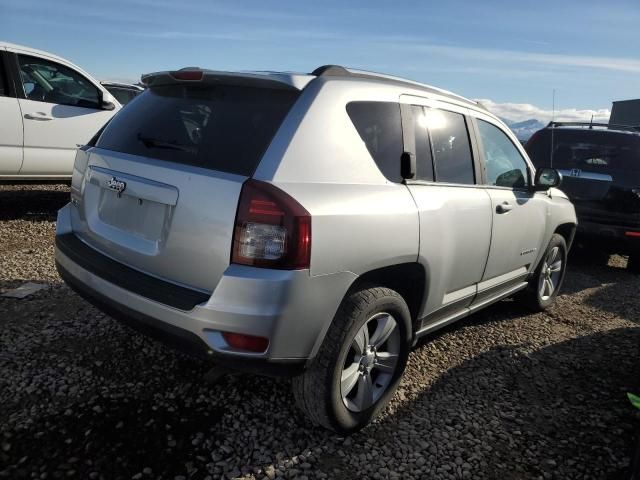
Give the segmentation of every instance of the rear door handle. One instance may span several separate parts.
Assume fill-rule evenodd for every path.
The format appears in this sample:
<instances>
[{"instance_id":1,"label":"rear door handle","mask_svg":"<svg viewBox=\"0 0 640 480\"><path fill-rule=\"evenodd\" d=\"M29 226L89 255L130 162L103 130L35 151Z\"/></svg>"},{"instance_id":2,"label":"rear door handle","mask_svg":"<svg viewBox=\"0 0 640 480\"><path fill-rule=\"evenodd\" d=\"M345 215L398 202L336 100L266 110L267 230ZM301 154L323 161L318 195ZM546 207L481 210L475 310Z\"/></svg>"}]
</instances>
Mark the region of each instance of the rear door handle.
<instances>
[{"instance_id":1,"label":"rear door handle","mask_svg":"<svg viewBox=\"0 0 640 480\"><path fill-rule=\"evenodd\" d=\"M25 113L24 118L33 120L44 121L49 121L54 119L50 116L42 112L35 112L33 113Z\"/></svg>"},{"instance_id":2,"label":"rear door handle","mask_svg":"<svg viewBox=\"0 0 640 480\"><path fill-rule=\"evenodd\" d=\"M513 209L513 206L507 202L502 202L504 203L500 204L496 207L496 211L498 214L502 214L507 213Z\"/></svg>"}]
</instances>

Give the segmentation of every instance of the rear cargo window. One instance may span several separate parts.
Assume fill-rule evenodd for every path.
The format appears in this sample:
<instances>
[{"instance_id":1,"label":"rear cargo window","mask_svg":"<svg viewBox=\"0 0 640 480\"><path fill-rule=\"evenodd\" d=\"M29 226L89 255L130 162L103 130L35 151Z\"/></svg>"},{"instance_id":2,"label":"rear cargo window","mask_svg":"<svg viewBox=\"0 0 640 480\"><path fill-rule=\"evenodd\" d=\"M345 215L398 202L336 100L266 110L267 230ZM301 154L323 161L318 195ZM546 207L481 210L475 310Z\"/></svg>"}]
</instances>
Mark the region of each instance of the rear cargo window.
<instances>
[{"instance_id":1,"label":"rear cargo window","mask_svg":"<svg viewBox=\"0 0 640 480\"><path fill-rule=\"evenodd\" d=\"M385 102L352 102L347 105L347 112L357 131L380 170L387 179L394 182L402 182L400 161L403 150L403 144L400 107L399 103Z\"/></svg>"},{"instance_id":2,"label":"rear cargo window","mask_svg":"<svg viewBox=\"0 0 640 480\"><path fill-rule=\"evenodd\" d=\"M96 146L104 149L249 176L253 174L262 156L297 97L299 92L260 88L233 86L215 86L170 85L148 89L112 119L99 139Z\"/></svg>"},{"instance_id":3,"label":"rear cargo window","mask_svg":"<svg viewBox=\"0 0 640 480\"><path fill-rule=\"evenodd\" d=\"M535 165L539 167L551 167L561 169L588 169L592 171L606 171L611 170L640 172L640 136L632 134L614 132L605 130L569 130L557 129L553 131L553 148L551 130L547 129L535 134L526 145L526 149Z\"/></svg>"}]
</instances>

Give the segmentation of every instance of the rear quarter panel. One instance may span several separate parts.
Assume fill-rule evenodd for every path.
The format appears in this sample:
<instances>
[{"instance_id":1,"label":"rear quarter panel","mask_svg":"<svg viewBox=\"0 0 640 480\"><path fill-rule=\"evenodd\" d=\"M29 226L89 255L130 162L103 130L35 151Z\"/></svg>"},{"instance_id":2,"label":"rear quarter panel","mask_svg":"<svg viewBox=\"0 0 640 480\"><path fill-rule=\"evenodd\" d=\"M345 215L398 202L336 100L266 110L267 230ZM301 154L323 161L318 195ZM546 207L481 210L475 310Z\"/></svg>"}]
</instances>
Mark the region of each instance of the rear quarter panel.
<instances>
[{"instance_id":1,"label":"rear quarter panel","mask_svg":"<svg viewBox=\"0 0 640 480\"><path fill-rule=\"evenodd\" d=\"M417 210L412 197L404 185L380 185L310 183L275 183L299 201L312 215L311 275L321 275L342 272L350 272L360 275L376 268L417 260L419 240L419 222Z\"/></svg>"},{"instance_id":2,"label":"rear quarter panel","mask_svg":"<svg viewBox=\"0 0 640 480\"><path fill-rule=\"evenodd\" d=\"M369 84L351 79L325 81L321 77L309 84L290 113L266 153L253 177L271 182L291 195L312 214L312 244L311 275L321 275L346 271L361 274L379 267L417 260L419 241L419 222L417 208L406 186L387 181L376 165L347 114L346 105L353 101L376 101L399 102L399 91L381 84Z\"/></svg>"}]
</instances>

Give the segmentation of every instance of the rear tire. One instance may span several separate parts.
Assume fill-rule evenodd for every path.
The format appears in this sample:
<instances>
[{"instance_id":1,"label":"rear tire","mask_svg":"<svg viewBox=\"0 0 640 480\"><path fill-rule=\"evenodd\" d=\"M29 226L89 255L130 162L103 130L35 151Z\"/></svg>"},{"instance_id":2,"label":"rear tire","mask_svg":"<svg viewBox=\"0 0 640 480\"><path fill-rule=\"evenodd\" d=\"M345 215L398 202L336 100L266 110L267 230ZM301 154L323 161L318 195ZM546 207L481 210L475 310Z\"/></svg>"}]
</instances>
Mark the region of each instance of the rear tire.
<instances>
[{"instance_id":1,"label":"rear tire","mask_svg":"<svg viewBox=\"0 0 640 480\"><path fill-rule=\"evenodd\" d=\"M390 400L398 385L406 365L412 336L410 312L403 298L396 292L387 288L378 287L359 290L349 294L341 304L317 354L310 362L304 374L293 378L293 392L298 406L313 422L342 435L351 434L367 425Z\"/></svg>"},{"instance_id":2,"label":"rear tire","mask_svg":"<svg viewBox=\"0 0 640 480\"><path fill-rule=\"evenodd\" d=\"M560 234L554 234L551 239L540 263L529 281L529 285L522 293L520 298L525 305L532 310L538 312L543 311L550 307L555 301L563 282L566 270L567 260L567 248L565 239Z\"/></svg>"}]
</instances>

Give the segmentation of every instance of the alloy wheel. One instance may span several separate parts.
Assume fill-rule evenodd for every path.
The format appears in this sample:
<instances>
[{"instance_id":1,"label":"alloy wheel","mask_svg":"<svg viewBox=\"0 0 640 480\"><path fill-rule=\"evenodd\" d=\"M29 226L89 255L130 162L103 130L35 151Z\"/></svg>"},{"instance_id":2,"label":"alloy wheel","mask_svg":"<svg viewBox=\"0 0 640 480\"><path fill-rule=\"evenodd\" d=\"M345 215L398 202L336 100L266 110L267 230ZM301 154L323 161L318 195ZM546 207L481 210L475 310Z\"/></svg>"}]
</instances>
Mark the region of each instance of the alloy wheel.
<instances>
[{"instance_id":1,"label":"alloy wheel","mask_svg":"<svg viewBox=\"0 0 640 480\"><path fill-rule=\"evenodd\" d=\"M562 276L563 262L563 258L560 249L560 247L556 246L549 251L543 263L539 281L538 290L541 300L546 301L554 294L557 289Z\"/></svg>"},{"instance_id":2,"label":"alloy wheel","mask_svg":"<svg viewBox=\"0 0 640 480\"><path fill-rule=\"evenodd\" d=\"M374 315L366 321L353 338L345 359L341 375L340 388L343 402L347 409L354 412L360 412L369 408L377 402L387 389L393 378L397 367L401 345L400 329L396 320L392 315L382 312Z\"/></svg>"}]
</instances>

